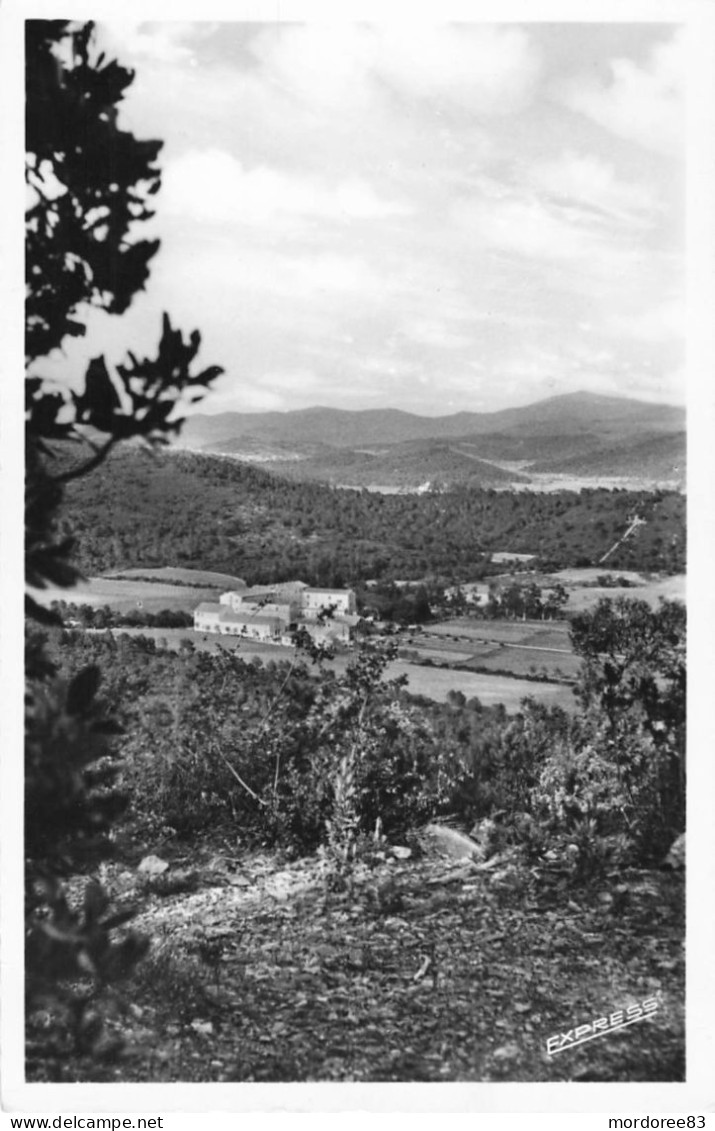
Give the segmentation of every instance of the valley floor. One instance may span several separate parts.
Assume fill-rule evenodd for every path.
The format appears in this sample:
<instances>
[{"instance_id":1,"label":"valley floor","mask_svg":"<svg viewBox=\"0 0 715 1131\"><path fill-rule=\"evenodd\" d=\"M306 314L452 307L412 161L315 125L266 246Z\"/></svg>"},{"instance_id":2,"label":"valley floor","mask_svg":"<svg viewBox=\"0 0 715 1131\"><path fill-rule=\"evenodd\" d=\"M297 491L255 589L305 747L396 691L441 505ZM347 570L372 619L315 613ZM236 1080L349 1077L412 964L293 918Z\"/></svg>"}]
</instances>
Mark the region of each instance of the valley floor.
<instances>
[{"instance_id":1,"label":"valley floor","mask_svg":"<svg viewBox=\"0 0 715 1131\"><path fill-rule=\"evenodd\" d=\"M547 680L522 678L500 670L494 672L467 670L449 665L468 659L475 651L473 647L467 651L437 657L436 663L444 662L446 666L427 666L404 659L394 660L386 670L387 678L407 677L406 689L412 694L426 697L438 702L445 702L451 690L461 692L468 699L476 696L486 707L502 703L508 712L517 711L523 699L529 696L549 704L572 710L575 699L570 685ZM196 650L214 653L221 647L247 661L259 659L264 663L290 661L294 656L294 648L274 644L239 640L235 638L183 629L144 628L121 627L111 630L116 637L123 635L147 637L175 650L179 649L183 640L189 639ZM327 663L337 671L344 671L352 653L344 653ZM506 659L506 651L500 650L494 664L498 669L514 662ZM542 666L545 654L535 653L522 668L524 675L535 659ZM487 666L486 661L480 660L480 665ZM86 630L92 632L104 630Z\"/></svg>"}]
</instances>

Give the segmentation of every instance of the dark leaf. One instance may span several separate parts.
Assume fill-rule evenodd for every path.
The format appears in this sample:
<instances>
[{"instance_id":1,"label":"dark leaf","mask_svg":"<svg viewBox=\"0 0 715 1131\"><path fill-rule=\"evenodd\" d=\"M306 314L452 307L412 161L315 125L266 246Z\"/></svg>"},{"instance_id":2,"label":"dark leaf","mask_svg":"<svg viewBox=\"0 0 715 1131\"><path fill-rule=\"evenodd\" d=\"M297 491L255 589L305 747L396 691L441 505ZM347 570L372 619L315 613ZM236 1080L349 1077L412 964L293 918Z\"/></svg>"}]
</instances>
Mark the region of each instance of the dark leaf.
<instances>
[{"instance_id":1,"label":"dark leaf","mask_svg":"<svg viewBox=\"0 0 715 1131\"><path fill-rule=\"evenodd\" d=\"M101 673L98 667L93 665L82 670L73 679L68 690L66 708L69 715L85 715L90 708L99 686L101 679Z\"/></svg>"}]
</instances>

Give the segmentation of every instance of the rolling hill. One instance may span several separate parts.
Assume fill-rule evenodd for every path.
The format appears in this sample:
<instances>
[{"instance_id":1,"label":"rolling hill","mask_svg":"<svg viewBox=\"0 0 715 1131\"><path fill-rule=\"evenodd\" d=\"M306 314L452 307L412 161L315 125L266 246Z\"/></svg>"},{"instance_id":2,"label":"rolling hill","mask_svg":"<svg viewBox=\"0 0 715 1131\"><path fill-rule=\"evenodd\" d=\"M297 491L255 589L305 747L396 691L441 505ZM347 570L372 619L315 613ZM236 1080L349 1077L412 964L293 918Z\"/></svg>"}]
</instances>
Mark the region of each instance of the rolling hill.
<instances>
[{"instance_id":1,"label":"rolling hill","mask_svg":"<svg viewBox=\"0 0 715 1131\"><path fill-rule=\"evenodd\" d=\"M466 486L505 487L516 482L528 483L528 478L514 471L507 471L445 440L428 439L365 449L323 449L301 459L282 463L276 469L282 475L295 479L324 481L335 485L358 486L381 485L407 489L421 486L459 483Z\"/></svg>"},{"instance_id":2,"label":"rolling hill","mask_svg":"<svg viewBox=\"0 0 715 1131\"><path fill-rule=\"evenodd\" d=\"M537 472L589 476L639 476L645 479L681 481L685 480L686 448L686 436L683 431L670 434L655 434L632 440L623 440L616 444L564 457L537 461L530 470Z\"/></svg>"},{"instance_id":3,"label":"rolling hill","mask_svg":"<svg viewBox=\"0 0 715 1131\"><path fill-rule=\"evenodd\" d=\"M197 414L187 420L177 447L226 455L251 463L281 463L281 473L294 478L320 480L328 483L413 489L427 481L501 487L529 483L532 471L542 478L545 474L579 476L588 479L621 477L678 485L684 481L685 453L685 411L679 407L586 393L577 393L549 398L531 405L488 413L462 412L440 417L423 417L396 409L351 411L319 407L290 412Z\"/></svg>"}]
</instances>

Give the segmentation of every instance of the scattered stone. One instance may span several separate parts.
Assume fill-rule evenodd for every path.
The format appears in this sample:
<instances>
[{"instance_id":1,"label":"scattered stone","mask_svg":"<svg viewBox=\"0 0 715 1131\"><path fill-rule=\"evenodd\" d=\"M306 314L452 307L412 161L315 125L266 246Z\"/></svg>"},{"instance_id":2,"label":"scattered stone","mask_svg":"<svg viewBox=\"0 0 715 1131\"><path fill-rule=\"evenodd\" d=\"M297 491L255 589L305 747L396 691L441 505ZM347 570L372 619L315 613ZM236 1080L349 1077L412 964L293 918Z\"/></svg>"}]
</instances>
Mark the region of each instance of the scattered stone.
<instances>
[{"instance_id":1,"label":"scattered stone","mask_svg":"<svg viewBox=\"0 0 715 1131\"><path fill-rule=\"evenodd\" d=\"M441 873L435 876L430 877L425 883L429 886L444 885L467 880L473 873L473 867L470 862L467 866L457 867L453 866L451 870L445 873Z\"/></svg>"},{"instance_id":2,"label":"scattered stone","mask_svg":"<svg viewBox=\"0 0 715 1131\"><path fill-rule=\"evenodd\" d=\"M400 860L406 860L411 858L412 854L412 849L406 846L394 845L390 847L391 855Z\"/></svg>"},{"instance_id":3,"label":"scattered stone","mask_svg":"<svg viewBox=\"0 0 715 1131\"><path fill-rule=\"evenodd\" d=\"M493 820L489 818L485 818L474 825L470 832L470 836L484 852L485 857L489 857L495 853L497 849L498 835L499 831L497 823Z\"/></svg>"},{"instance_id":4,"label":"scattered stone","mask_svg":"<svg viewBox=\"0 0 715 1131\"><path fill-rule=\"evenodd\" d=\"M519 1056L520 1052L519 1046L514 1043L509 1043L500 1047L494 1051L493 1056L494 1060L502 1060L513 1059Z\"/></svg>"},{"instance_id":5,"label":"scattered stone","mask_svg":"<svg viewBox=\"0 0 715 1131\"><path fill-rule=\"evenodd\" d=\"M682 833L677 838L672 845L667 855L663 861L661 867L676 870L680 870L685 868L686 841L686 834Z\"/></svg>"},{"instance_id":6,"label":"scattered stone","mask_svg":"<svg viewBox=\"0 0 715 1131\"><path fill-rule=\"evenodd\" d=\"M510 855L507 853L501 853L503 854L493 855L490 859L478 863L474 865L475 869L479 871L486 871L491 870L511 859Z\"/></svg>"},{"instance_id":7,"label":"scattered stone","mask_svg":"<svg viewBox=\"0 0 715 1131\"><path fill-rule=\"evenodd\" d=\"M144 884L144 890L159 896L168 896L176 894L196 891L199 885L199 873L186 869L180 869L164 873L151 873L147 875Z\"/></svg>"},{"instance_id":8,"label":"scattered stone","mask_svg":"<svg viewBox=\"0 0 715 1131\"><path fill-rule=\"evenodd\" d=\"M148 855L142 859L138 866L137 871L143 874L152 875L159 875L165 872L169 866L168 862L155 855Z\"/></svg>"},{"instance_id":9,"label":"scattered stone","mask_svg":"<svg viewBox=\"0 0 715 1131\"><path fill-rule=\"evenodd\" d=\"M213 872L224 873L227 869L227 863L226 858L220 855L214 855L208 862L206 865L206 871Z\"/></svg>"},{"instance_id":10,"label":"scattered stone","mask_svg":"<svg viewBox=\"0 0 715 1131\"><path fill-rule=\"evenodd\" d=\"M474 859L484 859L486 855L484 849L467 835L446 825L428 824L423 831L425 835L437 851L456 859L467 857Z\"/></svg>"},{"instance_id":11,"label":"scattered stone","mask_svg":"<svg viewBox=\"0 0 715 1131\"><path fill-rule=\"evenodd\" d=\"M190 1024L191 1029L198 1034L203 1035L212 1035L214 1031L213 1024L211 1021L204 1022L196 1020Z\"/></svg>"}]
</instances>

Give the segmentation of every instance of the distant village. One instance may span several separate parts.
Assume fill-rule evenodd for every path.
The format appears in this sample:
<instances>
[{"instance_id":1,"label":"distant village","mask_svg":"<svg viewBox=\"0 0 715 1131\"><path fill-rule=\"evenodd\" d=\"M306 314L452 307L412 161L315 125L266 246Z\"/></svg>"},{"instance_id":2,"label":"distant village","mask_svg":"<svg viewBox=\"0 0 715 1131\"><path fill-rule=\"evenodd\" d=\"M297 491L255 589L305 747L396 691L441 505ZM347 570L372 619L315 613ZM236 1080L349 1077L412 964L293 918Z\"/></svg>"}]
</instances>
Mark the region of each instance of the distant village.
<instances>
[{"instance_id":1,"label":"distant village","mask_svg":"<svg viewBox=\"0 0 715 1131\"><path fill-rule=\"evenodd\" d=\"M359 619L356 613L356 596L354 590L313 588L299 580L270 586L244 587L222 593L218 603L202 602L194 611L194 629L198 632L207 632L238 636L248 639L287 645L293 644L292 633L301 627L318 644L349 644Z\"/></svg>"}]
</instances>

